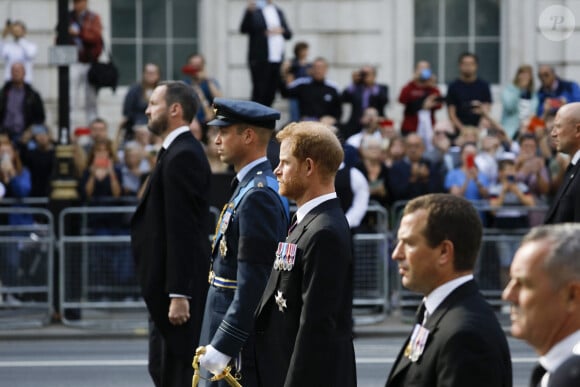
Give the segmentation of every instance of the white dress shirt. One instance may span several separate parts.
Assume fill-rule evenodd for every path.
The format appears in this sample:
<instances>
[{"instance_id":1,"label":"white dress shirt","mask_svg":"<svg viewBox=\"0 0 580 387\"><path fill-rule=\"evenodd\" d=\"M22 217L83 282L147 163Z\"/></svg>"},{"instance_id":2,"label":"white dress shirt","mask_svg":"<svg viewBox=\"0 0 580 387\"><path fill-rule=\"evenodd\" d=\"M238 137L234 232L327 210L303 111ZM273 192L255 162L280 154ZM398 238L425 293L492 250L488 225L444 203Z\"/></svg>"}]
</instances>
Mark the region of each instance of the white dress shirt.
<instances>
[{"instance_id":1,"label":"white dress shirt","mask_svg":"<svg viewBox=\"0 0 580 387\"><path fill-rule=\"evenodd\" d=\"M336 192L332 192L315 198L305 203L297 209L296 214L296 219L298 225L304 217L317 206L329 200L337 198Z\"/></svg>"},{"instance_id":2,"label":"white dress shirt","mask_svg":"<svg viewBox=\"0 0 580 387\"><path fill-rule=\"evenodd\" d=\"M465 283L471 280L474 278L472 274L468 274L454 279L440 286L435 289L428 295L424 299L426 309L430 316L432 315L442 302L456 289Z\"/></svg>"},{"instance_id":3,"label":"white dress shirt","mask_svg":"<svg viewBox=\"0 0 580 387\"><path fill-rule=\"evenodd\" d=\"M284 51L284 38L282 34L272 34L268 36L268 58L269 62L274 63L281 63ZM263 15L266 22L267 28L269 30L276 28L282 28L281 21L278 12L276 8L273 4L267 4L262 10Z\"/></svg>"},{"instance_id":4,"label":"white dress shirt","mask_svg":"<svg viewBox=\"0 0 580 387\"><path fill-rule=\"evenodd\" d=\"M574 354L574 348L576 344L580 342L580 329L565 338L552 347L544 356L540 357L539 362L547 371L544 375L541 381L541 387L547 387L550 373L552 373L567 359Z\"/></svg>"}]
</instances>

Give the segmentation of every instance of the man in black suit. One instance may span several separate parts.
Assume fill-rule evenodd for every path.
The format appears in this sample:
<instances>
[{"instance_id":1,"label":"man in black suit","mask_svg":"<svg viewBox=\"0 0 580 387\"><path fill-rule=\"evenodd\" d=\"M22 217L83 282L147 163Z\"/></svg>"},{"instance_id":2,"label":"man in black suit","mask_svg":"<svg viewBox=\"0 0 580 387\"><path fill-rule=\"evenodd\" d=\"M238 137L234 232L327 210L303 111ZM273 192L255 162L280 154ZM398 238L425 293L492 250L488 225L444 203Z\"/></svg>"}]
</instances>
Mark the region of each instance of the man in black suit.
<instances>
[{"instance_id":1,"label":"man in black suit","mask_svg":"<svg viewBox=\"0 0 580 387\"><path fill-rule=\"evenodd\" d=\"M544 220L544 224L552 224L568 222L580 222L580 177L576 177L580 172L580 102L566 104L559 108L555 118L554 125L551 136L556 145L557 151L568 154L572 159L565 174L562 183Z\"/></svg>"},{"instance_id":2,"label":"man in black suit","mask_svg":"<svg viewBox=\"0 0 580 387\"><path fill-rule=\"evenodd\" d=\"M576 387L580 386L580 345L575 354L569 358L560 366L556 370L549 378L548 387Z\"/></svg>"},{"instance_id":3,"label":"man in black suit","mask_svg":"<svg viewBox=\"0 0 580 387\"><path fill-rule=\"evenodd\" d=\"M510 356L507 341L491 307L485 301L473 279L473 270L482 239L482 227L479 215L470 202L463 198L448 194L430 194L413 199L406 205L397 235L398 241L392 255L393 260L397 261L403 286L424 295L413 332L402 348L390 372L386 386L461 387L508 387L512 386L512 373Z\"/></svg>"},{"instance_id":4,"label":"man in black suit","mask_svg":"<svg viewBox=\"0 0 580 387\"><path fill-rule=\"evenodd\" d=\"M284 40L291 39L292 33L285 19L284 14L280 8L274 5L272 0L249 0L240 28L240 32L249 35L248 61L250 69L252 84L252 100L267 106L271 106L275 98L276 92L281 83L280 69L284 54Z\"/></svg>"},{"instance_id":5,"label":"man in black suit","mask_svg":"<svg viewBox=\"0 0 580 387\"><path fill-rule=\"evenodd\" d=\"M157 163L151 175L141 201L132 219L132 247L138 270L141 288L150 316L149 371L156 386L190 386L193 374L191 361L198 343L208 285L207 280L209 248L208 231L210 227L208 197L210 177L210 168L202 146L193 136L188 126L198 110L198 104L191 88L182 82L165 82L156 87L150 99L146 112L149 130L164 139Z\"/></svg>"},{"instance_id":6,"label":"man in black suit","mask_svg":"<svg viewBox=\"0 0 580 387\"><path fill-rule=\"evenodd\" d=\"M230 361L240 356L242 362L234 362L235 372L241 374L240 384L250 387L257 385L254 345L254 314L271 272L277 244L286 235L289 218L287 200L278 195L278 184L272 172L272 167L266 156L266 150L277 120L281 117L278 111L254 102L215 98L216 118L207 124L219 128L215 141L221 161L233 166L237 173L234 182L236 186L229 201L224 207L216 228L211 257L212 265L209 276L210 288L208 293L200 343L205 344L206 354L200 357L200 365L214 374L221 374ZM227 386L224 380L219 385Z\"/></svg>"},{"instance_id":7,"label":"man in black suit","mask_svg":"<svg viewBox=\"0 0 580 387\"><path fill-rule=\"evenodd\" d=\"M343 157L342 145L328 126L315 122L300 122L289 125L276 135L281 142L280 163L274 172L280 185L279 193L296 201L298 208L287 238L278 244L274 266L256 314L256 357L259 381L258 386L266 387L333 386L356 386L356 373L354 351L351 332L352 247L349 227L334 188L334 179Z\"/></svg>"},{"instance_id":8,"label":"man in black suit","mask_svg":"<svg viewBox=\"0 0 580 387\"><path fill-rule=\"evenodd\" d=\"M563 364L580 349L580 293L580 267L577 262L580 251L580 224L564 224L539 226L532 229L523 239L520 247L515 254L510 270L511 278L503 293L503 299L511 303L511 332L513 336L527 341L540 356L539 363L533 371L529 386L556 386L561 387L567 384L554 384L553 377L557 380L568 377L568 373L574 369L575 364Z\"/></svg>"}]
</instances>

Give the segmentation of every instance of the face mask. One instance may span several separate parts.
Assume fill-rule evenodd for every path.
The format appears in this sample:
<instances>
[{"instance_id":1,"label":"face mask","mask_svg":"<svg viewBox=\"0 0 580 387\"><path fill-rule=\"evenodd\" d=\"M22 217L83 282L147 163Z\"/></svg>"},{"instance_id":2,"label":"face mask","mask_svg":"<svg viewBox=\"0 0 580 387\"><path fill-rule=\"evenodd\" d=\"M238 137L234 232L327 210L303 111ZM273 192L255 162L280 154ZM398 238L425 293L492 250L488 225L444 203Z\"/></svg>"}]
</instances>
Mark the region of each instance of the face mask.
<instances>
[{"instance_id":1,"label":"face mask","mask_svg":"<svg viewBox=\"0 0 580 387\"><path fill-rule=\"evenodd\" d=\"M256 6L258 9L262 9L263 8L267 5L267 1L265 0L256 0Z\"/></svg>"},{"instance_id":2,"label":"face mask","mask_svg":"<svg viewBox=\"0 0 580 387\"><path fill-rule=\"evenodd\" d=\"M428 80L431 78L432 74L431 70L428 68L424 69L423 69L420 74L420 79L424 81L427 80Z\"/></svg>"}]
</instances>

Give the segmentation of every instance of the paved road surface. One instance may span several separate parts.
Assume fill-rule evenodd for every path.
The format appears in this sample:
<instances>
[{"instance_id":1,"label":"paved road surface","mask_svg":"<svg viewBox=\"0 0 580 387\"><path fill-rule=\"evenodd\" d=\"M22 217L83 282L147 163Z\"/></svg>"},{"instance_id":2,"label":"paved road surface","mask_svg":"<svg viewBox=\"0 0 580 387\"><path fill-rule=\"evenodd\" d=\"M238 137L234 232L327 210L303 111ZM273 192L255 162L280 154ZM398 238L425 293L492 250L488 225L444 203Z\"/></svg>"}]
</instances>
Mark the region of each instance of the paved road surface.
<instances>
[{"instance_id":1,"label":"paved road surface","mask_svg":"<svg viewBox=\"0 0 580 387\"><path fill-rule=\"evenodd\" d=\"M143 338L133 339L75 339L5 340L0 343L0 386L15 387L107 387L152 386L146 369L147 349L147 340ZM404 338L400 337L390 337L364 336L354 340L357 358L358 387L384 386L386 376L392 365ZM518 340L509 339L514 365L514 387L525 387L536 357L530 347Z\"/></svg>"}]
</instances>

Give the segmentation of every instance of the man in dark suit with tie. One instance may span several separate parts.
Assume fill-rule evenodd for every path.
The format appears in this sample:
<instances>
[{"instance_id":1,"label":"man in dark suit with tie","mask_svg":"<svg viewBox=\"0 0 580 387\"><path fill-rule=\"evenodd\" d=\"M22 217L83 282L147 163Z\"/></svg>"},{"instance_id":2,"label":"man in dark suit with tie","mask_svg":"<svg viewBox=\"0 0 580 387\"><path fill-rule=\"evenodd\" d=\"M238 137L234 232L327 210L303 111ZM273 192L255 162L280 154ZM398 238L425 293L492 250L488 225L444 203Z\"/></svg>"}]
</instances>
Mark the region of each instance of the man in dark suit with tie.
<instances>
[{"instance_id":1,"label":"man in dark suit with tie","mask_svg":"<svg viewBox=\"0 0 580 387\"><path fill-rule=\"evenodd\" d=\"M280 193L296 202L298 208L287 238L278 244L274 266L256 314L256 357L259 380L258 387L356 386L356 370L351 331L352 248L349 226L334 189L334 179L343 157L342 145L329 127L317 122L301 122L290 124L277 134L277 139L281 141L280 162L274 172L280 184Z\"/></svg>"},{"instance_id":2,"label":"man in dark suit with tie","mask_svg":"<svg viewBox=\"0 0 580 387\"><path fill-rule=\"evenodd\" d=\"M552 378L559 380L566 379L566 374L578 366L564 362L580 350L580 267L578 259L580 252L580 224L565 223L565 224L539 226L532 229L523 239L520 247L515 254L510 270L510 280L503 293L503 299L511 303L511 332L513 336L527 341L540 356L539 363L533 371L530 382L531 387L564 386L568 384L556 384Z\"/></svg>"},{"instance_id":3,"label":"man in dark suit with tie","mask_svg":"<svg viewBox=\"0 0 580 387\"><path fill-rule=\"evenodd\" d=\"M397 262L403 285L410 290L422 293L424 297L413 332L402 348L390 372L386 386L459 387L508 387L512 386L512 373L510 356L507 341L492 309L483 298L473 278L473 269L482 239L482 227L479 215L470 202L463 198L448 194L430 194L413 199L405 207L397 236L398 241L392 255L393 260Z\"/></svg>"},{"instance_id":4,"label":"man in dark suit with tie","mask_svg":"<svg viewBox=\"0 0 580 387\"><path fill-rule=\"evenodd\" d=\"M561 185L554 199L552 204L545 217L544 224L552 224L568 222L580 222L580 176L576 176L580 174L580 102L566 104L559 108L555 118L551 136L556 146L557 151L568 154L571 160Z\"/></svg>"},{"instance_id":5,"label":"man in dark suit with tie","mask_svg":"<svg viewBox=\"0 0 580 387\"><path fill-rule=\"evenodd\" d=\"M146 112L149 130L164 139L157 163L152 173L142 199L132 219L132 248L138 271L140 285L150 316L149 370L156 387L190 386L193 374L191 360L198 343L208 284L207 280L209 249L208 231L210 227L208 197L210 177L210 168L202 146L193 136L188 126L198 110L198 104L191 87L181 82L165 82L156 87L150 98Z\"/></svg>"},{"instance_id":6,"label":"man in dark suit with tie","mask_svg":"<svg viewBox=\"0 0 580 387\"><path fill-rule=\"evenodd\" d=\"M216 228L211 257L211 268L209 274L210 288L208 294L200 343L205 345L206 353L200 357L200 365L214 374L220 375L230 361L241 358L241 363L234 360L235 372L241 375L240 383L248 387L257 386L254 345L254 313L265 287L273 265L277 244L286 234L289 220L287 200L278 194L278 184L272 172L272 167L266 156L267 147L280 115L278 111L255 102L217 98L213 101L217 117L207 125L217 127L219 131L215 139L218 153L222 161L233 166L236 172L235 187L229 202L225 204ZM224 380L219 385L227 386Z\"/></svg>"}]
</instances>

